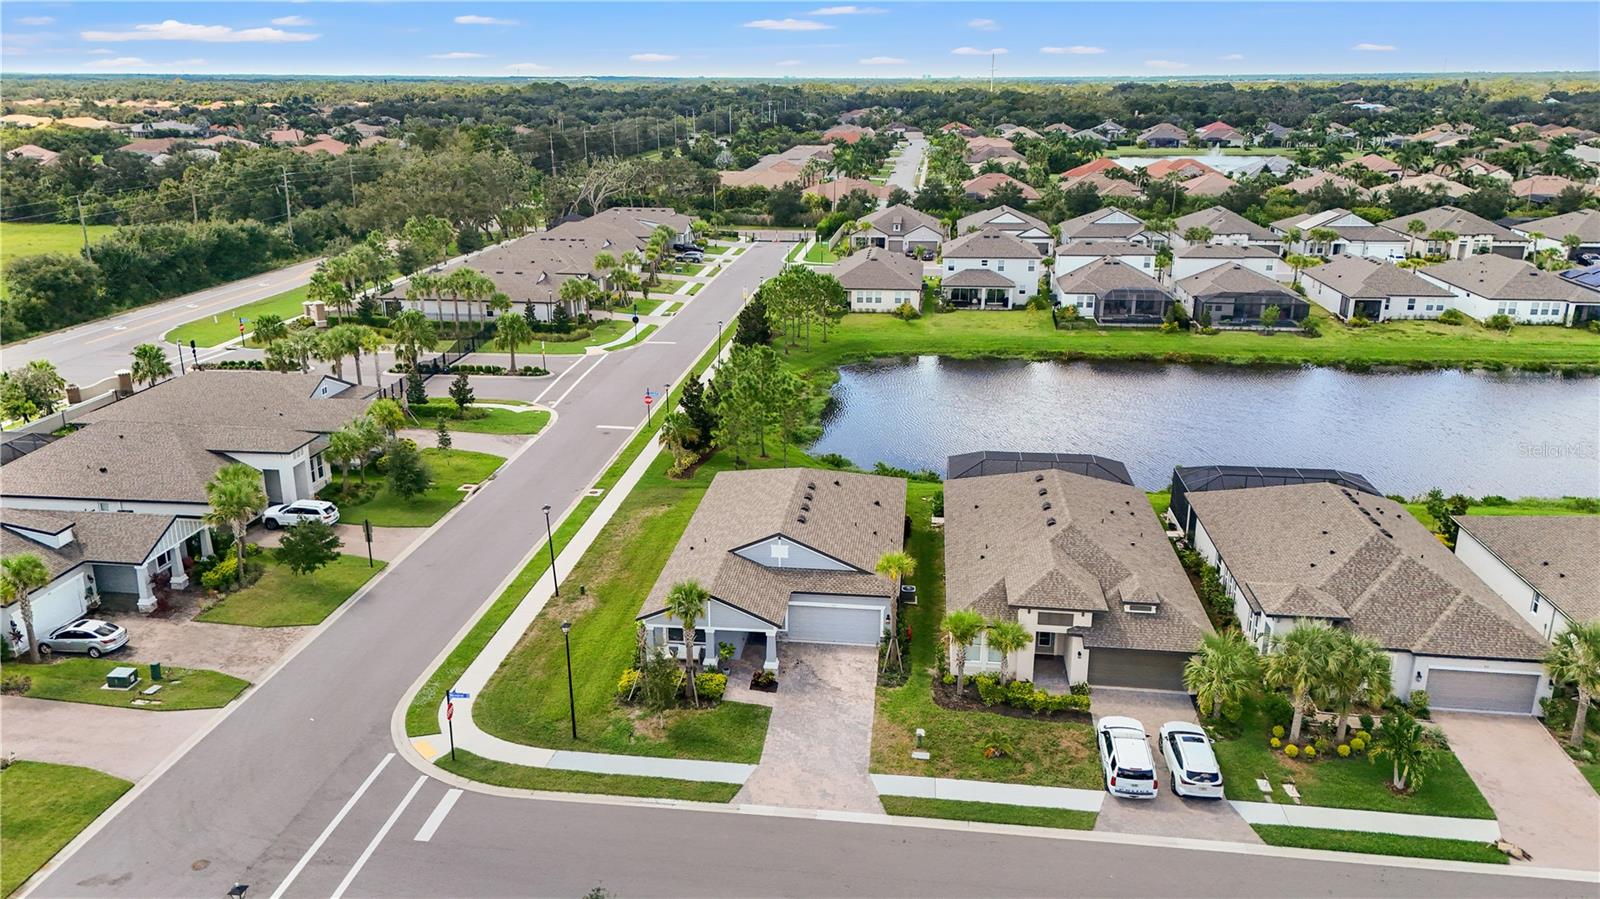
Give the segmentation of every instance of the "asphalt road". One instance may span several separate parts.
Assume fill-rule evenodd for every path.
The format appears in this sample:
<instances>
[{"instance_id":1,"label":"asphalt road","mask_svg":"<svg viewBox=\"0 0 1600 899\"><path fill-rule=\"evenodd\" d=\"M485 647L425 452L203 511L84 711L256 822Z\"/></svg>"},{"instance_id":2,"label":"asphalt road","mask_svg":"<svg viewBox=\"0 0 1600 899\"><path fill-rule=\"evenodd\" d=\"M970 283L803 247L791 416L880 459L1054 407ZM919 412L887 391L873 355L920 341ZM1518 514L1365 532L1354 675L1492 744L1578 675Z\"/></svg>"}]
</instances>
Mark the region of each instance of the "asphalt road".
<instances>
[{"instance_id":1,"label":"asphalt road","mask_svg":"<svg viewBox=\"0 0 1600 899\"><path fill-rule=\"evenodd\" d=\"M913 194L918 191L917 177L927 146L927 140L919 137L908 140L900 156L896 158L895 163L887 183L890 187L898 186Z\"/></svg>"}]
</instances>

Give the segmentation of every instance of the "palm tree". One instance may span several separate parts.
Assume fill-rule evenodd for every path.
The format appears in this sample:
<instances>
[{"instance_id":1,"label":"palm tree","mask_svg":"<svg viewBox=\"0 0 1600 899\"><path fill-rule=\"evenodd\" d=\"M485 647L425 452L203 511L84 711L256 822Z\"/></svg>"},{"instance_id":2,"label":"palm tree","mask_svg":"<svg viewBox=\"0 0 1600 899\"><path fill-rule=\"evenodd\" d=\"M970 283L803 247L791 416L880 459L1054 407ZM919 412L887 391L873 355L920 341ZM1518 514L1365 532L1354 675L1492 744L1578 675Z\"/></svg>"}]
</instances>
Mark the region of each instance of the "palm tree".
<instances>
[{"instance_id":1,"label":"palm tree","mask_svg":"<svg viewBox=\"0 0 1600 899\"><path fill-rule=\"evenodd\" d=\"M892 584L891 599L889 605L890 613L888 651L885 656L885 663L892 657L899 670L898 621L898 600L904 578L914 575L917 567L915 558L904 552L895 551L882 554L875 565L876 573L891 580Z\"/></svg>"},{"instance_id":2,"label":"palm tree","mask_svg":"<svg viewBox=\"0 0 1600 899\"><path fill-rule=\"evenodd\" d=\"M439 276L423 273L411 276L406 287L406 299L416 303L420 311L423 307L423 301L430 299L437 299L441 293L441 286L443 279Z\"/></svg>"},{"instance_id":3,"label":"palm tree","mask_svg":"<svg viewBox=\"0 0 1600 899\"><path fill-rule=\"evenodd\" d=\"M947 613L942 623L944 634L951 644L955 655L955 669L958 695L964 691L965 666L967 661L967 648L984 630L985 622L980 614L970 609L961 609Z\"/></svg>"},{"instance_id":4,"label":"palm tree","mask_svg":"<svg viewBox=\"0 0 1600 899\"><path fill-rule=\"evenodd\" d=\"M343 324L335 327L334 331L342 331L344 335L342 341L347 350L352 356L352 362L355 373L357 384L364 384L360 368L361 355L367 348L370 338L377 338L375 330L369 326L356 324Z\"/></svg>"},{"instance_id":5,"label":"palm tree","mask_svg":"<svg viewBox=\"0 0 1600 899\"><path fill-rule=\"evenodd\" d=\"M616 257L608 251L601 251L595 255L592 264L592 271L602 279L603 289L608 295L612 289L611 279L618 265Z\"/></svg>"},{"instance_id":6,"label":"palm tree","mask_svg":"<svg viewBox=\"0 0 1600 899\"><path fill-rule=\"evenodd\" d=\"M1440 229L1429 232L1427 236L1430 243L1434 242L1438 242L1442 245L1443 255L1447 257L1451 255L1451 250L1452 246L1459 236L1456 232L1446 229Z\"/></svg>"},{"instance_id":7,"label":"palm tree","mask_svg":"<svg viewBox=\"0 0 1600 899\"><path fill-rule=\"evenodd\" d=\"M244 463L232 463L219 469L205 487L210 509L202 518L208 525L229 527L232 531L237 552L236 582L241 582L245 571L245 537L249 524L268 506L268 499L262 487L262 474Z\"/></svg>"},{"instance_id":8,"label":"palm tree","mask_svg":"<svg viewBox=\"0 0 1600 899\"><path fill-rule=\"evenodd\" d=\"M1244 634L1235 627L1221 632L1206 635L1197 653L1189 658L1185 665L1183 675L1186 687L1195 694L1199 705L1210 708L1209 717L1218 717L1226 703L1237 702L1253 691L1260 682L1260 660L1254 646Z\"/></svg>"},{"instance_id":9,"label":"palm tree","mask_svg":"<svg viewBox=\"0 0 1600 899\"><path fill-rule=\"evenodd\" d=\"M1544 662L1552 680L1558 683L1571 683L1577 688L1577 704L1574 715L1574 724L1569 739L1569 745L1582 748L1588 711L1596 693L1600 691L1600 619L1585 622L1572 622L1565 631L1557 635L1545 657Z\"/></svg>"},{"instance_id":10,"label":"palm tree","mask_svg":"<svg viewBox=\"0 0 1600 899\"><path fill-rule=\"evenodd\" d=\"M1186 229L1182 235L1183 239L1188 243L1193 244L1205 244L1210 241L1213 236L1213 232L1209 228L1202 226L1195 226Z\"/></svg>"},{"instance_id":11,"label":"palm tree","mask_svg":"<svg viewBox=\"0 0 1600 899\"><path fill-rule=\"evenodd\" d=\"M504 293L496 290L487 297L486 306L490 313L496 317L501 317L512 308L512 300Z\"/></svg>"},{"instance_id":12,"label":"palm tree","mask_svg":"<svg viewBox=\"0 0 1600 899\"><path fill-rule=\"evenodd\" d=\"M599 295L599 289L595 283L585 278L573 277L562 282L558 291L558 297L570 306L570 311L575 317L587 311L589 304Z\"/></svg>"},{"instance_id":13,"label":"palm tree","mask_svg":"<svg viewBox=\"0 0 1600 899\"><path fill-rule=\"evenodd\" d=\"M359 340L360 349L368 353L372 359L374 367L374 379L375 387L382 387L380 364L378 353L384 343L382 335L375 329L364 326L359 326L362 328Z\"/></svg>"},{"instance_id":14,"label":"palm tree","mask_svg":"<svg viewBox=\"0 0 1600 899\"><path fill-rule=\"evenodd\" d=\"M405 424L408 419L407 411L397 401L387 398L383 398L374 402L367 410L366 415L388 436L393 437L397 430Z\"/></svg>"},{"instance_id":15,"label":"palm tree","mask_svg":"<svg viewBox=\"0 0 1600 899\"><path fill-rule=\"evenodd\" d=\"M494 342L497 347L510 353L510 372L514 374L517 370L516 359L516 352L518 345L532 338L532 330L524 317L517 315L501 316L497 324Z\"/></svg>"},{"instance_id":16,"label":"palm tree","mask_svg":"<svg viewBox=\"0 0 1600 899\"><path fill-rule=\"evenodd\" d=\"M1421 785L1424 775L1438 762L1438 750L1434 740L1408 711L1402 708L1387 716L1374 735L1369 754L1369 762L1381 757L1388 757L1392 764L1391 784L1396 791L1405 792Z\"/></svg>"},{"instance_id":17,"label":"palm tree","mask_svg":"<svg viewBox=\"0 0 1600 899\"><path fill-rule=\"evenodd\" d=\"M1427 225L1422 219L1411 219L1406 224L1406 231L1414 240L1419 239L1428 230Z\"/></svg>"},{"instance_id":18,"label":"palm tree","mask_svg":"<svg viewBox=\"0 0 1600 899\"><path fill-rule=\"evenodd\" d=\"M335 377L343 378L343 358L348 355L355 357L359 364L360 334L356 329L361 326L349 324L340 324L323 333L318 340L320 357L332 363Z\"/></svg>"},{"instance_id":19,"label":"palm tree","mask_svg":"<svg viewBox=\"0 0 1600 899\"><path fill-rule=\"evenodd\" d=\"M441 280L440 291L452 300L452 337L458 337L460 333L460 306L462 298L477 289L473 277L476 273L464 267L455 270Z\"/></svg>"},{"instance_id":20,"label":"palm tree","mask_svg":"<svg viewBox=\"0 0 1600 899\"><path fill-rule=\"evenodd\" d=\"M1381 705L1391 692L1391 659L1377 642L1368 637L1339 630L1328 663L1324 684L1325 700L1338 713L1336 743L1343 743L1347 734L1349 709L1358 701L1374 706Z\"/></svg>"},{"instance_id":21,"label":"palm tree","mask_svg":"<svg viewBox=\"0 0 1600 899\"><path fill-rule=\"evenodd\" d=\"M313 273L307 286L306 299L321 302L341 314L351 295L349 286L342 280L349 267L342 257L334 257L326 261L322 268Z\"/></svg>"},{"instance_id":22,"label":"palm tree","mask_svg":"<svg viewBox=\"0 0 1600 899\"><path fill-rule=\"evenodd\" d=\"M252 339L258 346L265 347L275 341L288 336L288 328L281 316L270 314L265 314L257 318L252 334Z\"/></svg>"},{"instance_id":23,"label":"palm tree","mask_svg":"<svg viewBox=\"0 0 1600 899\"><path fill-rule=\"evenodd\" d=\"M1307 235L1315 246L1319 247L1319 255L1331 257L1333 244L1339 237L1338 232L1330 228L1313 228Z\"/></svg>"},{"instance_id":24,"label":"palm tree","mask_svg":"<svg viewBox=\"0 0 1600 899\"><path fill-rule=\"evenodd\" d=\"M349 474L361 456L362 451L360 438L347 425L328 434L327 455L340 463L342 472L340 492L348 496L349 488Z\"/></svg>"},{"instance_id":25,"label":"palm tree","mask_svg":"<svg viewBox=\"0 0 1600 899\"><path fill-rule=\"evenodd\" d=\"M1291 253L1284 260L1293 270L1293 284L1298 284L1302 270L1319 266L1323 264L1324 260L1316 256Z\"/></svg>"},{"instance_id":26,"label":"palm tree","mask_svg":"<svg viewBox=\"0 0 1600 899\"><path fill-rule=\"evenodd\" d=\"M1293 715L1289 736L1290 743L1298 741L1304 714L1312 708L1312 698L1321 687L1326 675L1327 660L1334 637L1329 625L1318 623L1301 623L1285 634L1274 638L1272 650L1266 657L1264 668L1266 684L1274 689L1287 689L1290 693Z\"/></svg>"},{"instance_id":27,"label":"palm tree","mask_svg":"<svg viewBox=\"0 0 1600 899\"><path fill-rule=\"evenodd\" d=\"M287 352L298 364L302 371L308 371L310 358L318 351L319 345L317 332L309 328L291 329L289 336L283 341Z\"/></svg>"},{"instance_id":28,"label":"palm tree","mask_svg":"<svg viewBox=\"0 0 1600 899\"><path fill-rule=\"evenodd\" d=\"M21 612L28 646L28 661L37 664L41 661L36 638L31 593L49 583L51 579L48 569L37 554L24 552L0 558L0 592L4 595L6 604L17 603Z\"/></svg>"},{"instance_id":29,"label":"palm tree","mask_svg":"<svg viewBox=\"0 0 1600 899\"><path fill-rule=\"evenodd\" d=\"M405 310L396 315L390 322L390 331L398 353L411 367L413 371L417 370L421 352L430 351L435 347L438 341L437 331L433 322L418 310Z\"/></svg>"},{"instance_id":30,"label":"palm tree","mask_svg":"<svg viewBox=\"0 0 1600 899\"><path fill-rule=\"evenodd\" d=\"M686 677L688 694L693 705L699 705L695 683L695 625L704 615L709 597L707 592L697 581L689 580L674 584L666 598L666 607L670 617L678 619L683 633L685 652L683 661Z\"/></svg>"},{"instance_id":31,"label":"palm tree","mask_svg":"<svg viewBox=\"0 0 1600 899\"><path fill-rule=\"evenodd\" d=\"M1302 231L1297 227L1290 227L1285 230L1280 240L1286 251L1291 250L1294 244L1299 243L1302 239Z\"/></svg>"},{"instance_id":32,"label":"palm tree","mask_svg":"<svg viewBox=\"0 0 1600 899\"><path fill-rule=\"evenodd\" d=\"M657 441L673 455L674 463L668 471L668 477L677 477L683 474L698 457L698 452L692 448L698 446L702 436L690 417L682 411L673 411L663 418Z\"/></svg>"},{"instance_id":33,"label":"palm tree","mask_svg":"<svg viewBox=\"0 0 1600 899\"><path fill-rule=\"evenodd\" d=\"M135 383L143 382L152 387L160 380L172 376L172 367L163 347L157 344L145 343L136 346L132 352L133 361L131 370Z\"/></svg>"},{"instance_id":34,"label":"palm tree","mask_svg":"<svg viewBox=\"0 0 1600 899\"><path fill-rule=\"evenodd\" d=\"M1002 683L1009 680L1009 662L1011 654L1020 652L1033 644L1034 638L1019 622L1012 620L994 622L988 628L987 640L990 648L1001 653L1000 676Z\"/></svg>"}]
</instances>

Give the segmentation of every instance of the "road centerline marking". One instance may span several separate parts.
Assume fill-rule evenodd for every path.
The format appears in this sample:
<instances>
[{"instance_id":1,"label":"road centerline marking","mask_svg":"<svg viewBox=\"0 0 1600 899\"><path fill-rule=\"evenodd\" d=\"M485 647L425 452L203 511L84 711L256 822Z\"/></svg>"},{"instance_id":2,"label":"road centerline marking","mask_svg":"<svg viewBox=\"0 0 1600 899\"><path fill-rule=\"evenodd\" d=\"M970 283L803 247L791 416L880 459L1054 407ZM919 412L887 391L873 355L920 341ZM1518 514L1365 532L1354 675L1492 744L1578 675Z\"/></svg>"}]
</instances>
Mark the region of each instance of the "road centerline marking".
<instances>
[{"instance_id":1,"label":"road centerline marking","mask_svg":"<svg viewBox=\"0 0 1600 899\"><path fill-rule=\"evenodd\" d=\"M414 837L414 841L423 842L430 841L464 791L458 788L448 790L441 799Z\"/></svg>"},{"instance_id":2,"label":"road centerline marking","mask_svg":"<svg viewBox=\"0 0 1600 899\"><path fill-rule=\"evenodd\" d=\"M271 895L271 899L280 899L333 832L395 756L394 751L385 755L310 846Z\"/></svg>"},{"instance_id":3,"label":"road centerline marking","mask_svg":"<svg viewBox=\"0 0 1600 899\"><path fill-rule=\"evenodd\" d=\"M331 895L329 899L340 899L385 837L420 789L430 779L425 775L419 775L413 785L377 832Z\"/></svg>"}]
</instances>

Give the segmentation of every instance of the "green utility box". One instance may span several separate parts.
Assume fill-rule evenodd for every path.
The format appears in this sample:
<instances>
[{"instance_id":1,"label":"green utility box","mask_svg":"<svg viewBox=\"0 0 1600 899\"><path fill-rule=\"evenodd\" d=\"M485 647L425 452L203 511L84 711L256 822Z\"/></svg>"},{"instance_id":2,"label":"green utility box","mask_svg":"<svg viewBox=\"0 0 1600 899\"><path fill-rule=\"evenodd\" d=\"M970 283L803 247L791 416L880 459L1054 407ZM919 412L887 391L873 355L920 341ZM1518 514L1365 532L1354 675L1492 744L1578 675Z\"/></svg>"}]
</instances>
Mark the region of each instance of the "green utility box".
<instances>
[{"instance_id":1,"label":"green utility box","mask_svg":"<svg viewBox=\"0 0 1600 899\"><path fill-rule=\"evenodd\" d=\"M106 674L106 686L112 689L128 690L137 685L140 679L137 669L124 666L115 668Z\"/></svg>"}]
</instances>

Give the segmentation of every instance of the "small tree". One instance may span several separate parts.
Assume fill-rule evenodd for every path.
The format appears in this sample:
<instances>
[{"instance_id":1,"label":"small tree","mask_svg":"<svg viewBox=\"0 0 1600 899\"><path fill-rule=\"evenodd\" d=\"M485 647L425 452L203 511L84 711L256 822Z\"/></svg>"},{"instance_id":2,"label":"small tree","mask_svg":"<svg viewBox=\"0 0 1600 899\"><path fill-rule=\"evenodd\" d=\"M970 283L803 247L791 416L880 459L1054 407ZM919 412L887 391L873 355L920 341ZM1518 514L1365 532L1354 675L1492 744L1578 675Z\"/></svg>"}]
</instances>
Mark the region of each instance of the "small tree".
<instances>
[{"instance_id":1,"label":"small tree","mask_svg":"<svg viewBox=\"0 0 1600 899\"><path fill-rule=\"evenodd\" d=\"M1260 679L1260 661L1255 648L1240 630L1230 629L1204 636L1198 652L1187 660L1183 673L1184 685L1196 695L1197 702L1202 709L1209 708L1208 716L1214 718L1221 715L1224 705L1240 701L1258 686Z\"/></svg>"},{"instance_id":2,"label":"small tree","mask_svg":"<svg viewBox=\"0 0 1600 899\"><path fill-rule=\"evenodd\" d=\"M0 558L0 588L8 605L14 602L18 604L22 615L28 649L28 660L36 665L41 661L35 633L33 609L30 596L33 591L49 583L50 577L48 569L38 555L26 552Z\"/></svg>"},{"instance_id":3,"label":"small tree","mask_svg":"<svg viewBox=\"0 0 1600 899\"><path fill-rule=\"evenodd\" d=\"M1205 244L1209 242L1214 235L1210 228L1202 226L1194 226L1188 228L1183 232L1182 237L1185 242L1192 244Z\"/></svg>"},{"instance_id":4,"label":"small tree","mask_svg":"<svg viewBox=\"0 0 1600 899\"><path fill-rule=\"evenodd\" d=\"M202 518L207 525L228 527L233 533L236 552L236 583L241 583L246 568L245 553L245 537L249 524L267 507L268 499L262 485L262 474L244 463L233 463L220 468L205 487L210 509Z\"/></svg>"},{"instance_id":5,"label":"small tree","mask_svg":"<svg viewBox=\"0 0 1600 899\"><path fill-rule=\"evenodd\" d=\"M532 330L524 316L501 316L497 323L494 341L497 348L504 350L510 354L510 370L513 374L517 371L516 356L517 346L532 339Z\"/></svg>"},{"instance_id":6,"label":"small tree","mask_svg":"<svg viewBox=\"0 0 1600 899\"><path fill-rule=\"evenodd\" d=\"M463 372L456 375L449 390L449 395L457 407L457 417L464 417L465 409L474 402L475 397L467 374Z\"/></svg>"},{"instance_id":7,"label":"small tree","mask_svg":"<svg viewBox=\"0 0 1600 899\"><path fill-rule=\"evenodd\" d=\"M420 372L413 369L406 376L406 400L408 405L427 405L429 398L426 389L426 379Z\"/></svg>"},{"instance_id":8,"label":"small tree","mask_svg":"<svg viewBox=\"0 0 1600 899\"><path fill-rule=\"evenodd\" d=\"M412 442L404 440L393 439L388 442L385 452L385 460L389 490L404 499L410 500L425 492L433 483L432 472Z\"/></svg>"},{"instance_id":9,"label":"small tree","mask_svg":"<svg viewBox=\"0 0 1600 899\"><path fill-rule=\"evenodd\" d=\"M1019 622L1012 620L994 622L989 625L987 634L988 646L992 649L1001 653L1000 677L1002 682L1010 680L1009 662L1011 655L1033 645L1033 636Z\"/></svg>"},{"instance_id":10,"label":"small tree","mask_svg":"<svg viewBox=\"0 0 1600 899\"><path fill-rule=\"evenodd\" d=\"M1313 709L1312 700L1323 685L1333 638L1332 629L1324 623L1301 623L1285 634L1274 638L1272 652L1267 655L1264 668L1266 682L1269 687L1289 690L1293 713L1288 742L1298 742L1304 714Z\"/></svg>"},{"instance_id":11,"label":"small tree","mask_svg":"<svg viewBox=\"0 0 1600 899\"><path fill-rule=\"evenodd\" d=\"M942 623L944 634L950 642L955 656L954 668L957 680L957 690L958 694L964 691L965 666L967 662L967 647L984 631L985 623L980 614L970 609L962 609L947 613Z\"/></svg>"},{"instance_id":12,"label":"small tree","mask_svg":"<svg viewBox=\"0 0 1600 899\"><path fill-rule=\"evenodd\" d=\"M682 631L685 650L683 662L688 694L692 705L698 706L698 697L695 681L696 668L695 649L695 627L704 616L709 598L708 592L696 581L688 580L675 584L670 590L666 598L666 607L670 617L678 619Z\"/></svg>"},{"instance_id":13,"label":"small tree","mask_svg":"<svg viewBox=\"0 0 1600 899\"><path fill-rule=\"evenodd\" d=\"M1561 684L1571 683L1577 690L1577 703L1574 716L1574 725L1569 737L1569 744L1577 749L1582 747L1588 711L1595 695L1600 691L1600 619L1584 622L1574 622L1563 632L1557 635L1544 660L1552 680Z\"/></svg>"},{"instance_id":14,"label":"small tree","mask_svg":"<svg viewBox=\"0 0 1600 899\"><path fill-rule=\"evenodd\" d=\"M450 449L452 446L452 438L445 418L441 416L436 421L436 446L440 449Z\"/></svg>"},{"instance_id":15,"label":"small tree","mask_svg":"<svg viewBox=\"0 0 1600 899\"><path fill-rule=\"evenodd\" d=\"M1269 305L1263 309L1260 318L1262 324L1264 328L1269 330L1273 328L1281 317L1281 309L1276 305Z\"/></svg>"},{"instance_id":16,"label":"small tree","mask_svg":"<svg viewBox=\"0 0 1600 899\"><path fill-rule=\"evenodd\" d=\"M275 557L297 575L310 575L338 558L342 542L331 526L317 519L309 519L291 526L285 530L280 545L275 551Z\"/></svg>"},{"instance_id":17,"label":"small tree","mask_svg":"<svg viewBox=\"0 0 1600 899\"><path fill-rule=\"evenodd\" d=\"M163 347L150 343L143 343L135 347L132 352L133 361L131 369L134 381L152 386L159 381L172 375L172 367Z\"/></svg>"},{"instance_id":18,"label":"small tree","mask_svg":"<svg viewBox=\"0 0 1600 899\"><path fill-rule=\"evenodd\" d=\"M1392 765L1391 786L1399 792L1407 792L1420 786L1426 773L1438 763L1439 752L1435 741L1409 712L1402 708L1394 710L1383 722L1374 734L1368 762L1375 762L1378 757L1388 757Z\"/></svg>"},{"instance_id":19,"label":"small tree","mask_svg":"<svg viewBox=\"0 0 1600 899\"><path fill-rule=\"evenodd\" d=\"M368 409L366 415L386 434L392 437L399 428L404 426L408 418L406 411L394 399L383 398L374 402Z\"/></svg>"},{"instance_id":20,"label":"small tree","mask_svg":"<svg viewBox=\"0 0 1600 899\"><path fill-rule=\"evenodd\" d=\"M916 570L916 559L905 552L896 551L883 554L876 563L875 570L879 575L889 578L892 584L888 649L884 661L892 657L898 670L900 666L898 636L898 600L904 579L913 575Z\"/></svg>"}]
</instances>

